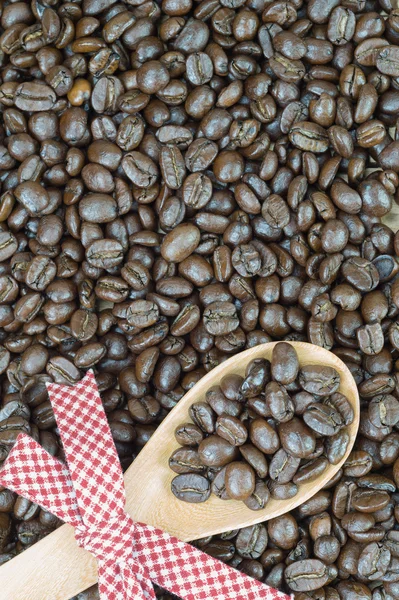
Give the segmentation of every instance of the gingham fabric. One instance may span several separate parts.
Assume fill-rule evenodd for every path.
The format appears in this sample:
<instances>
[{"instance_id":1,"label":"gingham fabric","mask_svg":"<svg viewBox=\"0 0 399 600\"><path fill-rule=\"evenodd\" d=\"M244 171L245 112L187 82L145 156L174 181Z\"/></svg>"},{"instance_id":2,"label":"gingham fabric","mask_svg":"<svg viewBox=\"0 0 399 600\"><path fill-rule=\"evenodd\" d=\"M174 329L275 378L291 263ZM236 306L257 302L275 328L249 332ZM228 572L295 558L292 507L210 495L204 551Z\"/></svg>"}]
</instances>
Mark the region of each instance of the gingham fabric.
<instances>
[{"instance_id":1,"label":"gingham fabric","mask_svg":"<svg viewBox=\"0 0 399 600\"><path fill-rule=\"evenodd\" d=\"M98 559L99 589L102 600L144 600L156 598L151 581L180 598L190 600L289 600L288 596L253 579L160 530L144 524L134 522L124 510L125 494L121 468L93 374L90 370L83 380L74 386L48 384L48 391L56 417L67 461L67 467L46 452L38 443L24 433L20 435L0 474L0 484L31 500L75 527L75 534L78 544L93 554Z\"/></svg>"}]
</instances>

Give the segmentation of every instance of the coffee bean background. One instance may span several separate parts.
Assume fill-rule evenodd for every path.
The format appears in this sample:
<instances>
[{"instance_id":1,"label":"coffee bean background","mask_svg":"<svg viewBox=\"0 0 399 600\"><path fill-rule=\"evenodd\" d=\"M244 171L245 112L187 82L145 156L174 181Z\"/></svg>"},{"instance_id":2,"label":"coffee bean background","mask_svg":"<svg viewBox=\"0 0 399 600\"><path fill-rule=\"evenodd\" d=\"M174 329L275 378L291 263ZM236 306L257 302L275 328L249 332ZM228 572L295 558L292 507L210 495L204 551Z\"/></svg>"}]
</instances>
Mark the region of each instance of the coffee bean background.
<instances>
[{"instance_id":1,"label":"coffee bean background","mask_svg":"<svg viewBox=\"0 0 399 600\"><path fill-rule=\"evenodd\" d=\"M47 380L72 385L93 367L123 468L127 468L167 413L204 374L237 351L271 340L306 340L332 350L349 366L358 384L362 403L362 424L352 457L327 488L294 513L274 522L196 542L202 549L281 589L295 592L298 600L392 600L399 597L399 462L399 437L394 408L399 397L399 235L384 223L398 199L399 169L399 11L393 0L86 0L71 2L53 0L3 1L0 12L0 462L6 458L20 430L28 432L55 456L63 456L45 386ZM60 525L54 517L7 490L0 489L0 563L8 560Z\"/></svg>"}]
</instances>

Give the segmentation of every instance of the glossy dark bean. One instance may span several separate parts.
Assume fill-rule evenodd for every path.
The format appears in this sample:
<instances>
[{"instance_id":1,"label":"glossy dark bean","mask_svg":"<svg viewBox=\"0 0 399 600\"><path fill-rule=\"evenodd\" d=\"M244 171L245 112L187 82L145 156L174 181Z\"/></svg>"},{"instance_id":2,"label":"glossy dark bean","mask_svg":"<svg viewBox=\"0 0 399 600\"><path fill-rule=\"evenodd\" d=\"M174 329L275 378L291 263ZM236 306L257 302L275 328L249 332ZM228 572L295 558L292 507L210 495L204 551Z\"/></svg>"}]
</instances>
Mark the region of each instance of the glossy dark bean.
<instances>
[{"instance_id":1,"label":"glossy dark bean","mask_svg":"<svg viewBox=\"0 0 399 600\"><path fill-rule=\"evenodd\" d=\"M271 373L274 380L284 385L291 383L296 379L299 369L299 362L296 353L290 344L282 343L277 343L273 350L271 365Z\"/></svg>"},{"instance_id":2,"label":"glossy dark bean","mask_svg":"<svg viewBox=\"0 0 399 600\"><path fill-rule=\"evenodd\" d=\"M291 564L285 571L285 575L291 589L297 592L305 592L317 589L325 585L330 578L328 566L316 559L307 559Z\"/></svg>"},{"instance_id":3,"label":"glossy dark bean","mask_svg":"<svg viewBox=\"0 0 399 600\"><path fill-rule=\"evenodd\" d=\"M186 501L199 503L207 500L210 494L210 488L208 480L201 475L189 473L176 476L172 483L172 490L175 496L181 500Z\"/></svg>"},{"instance_id":4,"label":"glossy dark bean","mask_svg":"<svg viewBox=\"0 0 399 600\"><path fill-rule=\"evenodd\" d=\"M305 391L310 393L319 395L320 396L329 395L337 391L340 383L340 378L338 372L331 367L313 366L305 366L300 369L299 378L301 384Z\"/></svg>"},{"instance_id":5,"label":"glossy dark bean","mask_svg":"<svg viewBox=\"0 0 399 600\"><path fill-rule=\"evenodd\" d=\"M239 462L232 462L226 467L225 478L225 486L227 494L231 499L242 500L246 500L251 496L255 489L255 474L251 466L245 463Z\"/></svg>"},{"instance_id":6,"label":"glossy dark bean","mask_svg":"<svg viewBox=\"0 0 399 600\"><path fill-rule=\"evenodd\" d=\"M217 418L216 425L216 433L221 437L225 439L230 442L233 446L240 446L246 443L248 434L245 427L239 419L235 417L227 415L223 417L223 415Z\"/></svg>"},{"instance_id":7,"label":"glossy dark bean","mask_svg":"<svg viewBox=\"0 0 399 600\"><path fill-rule=\"evenodd\" d=\"M212 467L222 467L231 462L237 457L238 453L237 449L226 440L216 435L212 435L201 442L198 449L201 462L207 466Z\"/></svg>"}]
</instances>

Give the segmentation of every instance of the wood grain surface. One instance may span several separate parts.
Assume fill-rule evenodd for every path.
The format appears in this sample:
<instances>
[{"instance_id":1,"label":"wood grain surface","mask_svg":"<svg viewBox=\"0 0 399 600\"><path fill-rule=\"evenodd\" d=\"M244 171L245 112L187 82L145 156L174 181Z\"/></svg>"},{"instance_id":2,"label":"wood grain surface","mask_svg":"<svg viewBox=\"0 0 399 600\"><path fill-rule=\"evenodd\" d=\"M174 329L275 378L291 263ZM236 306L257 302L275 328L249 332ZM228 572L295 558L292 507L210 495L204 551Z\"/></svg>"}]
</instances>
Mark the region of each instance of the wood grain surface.
<instances>
[{"instance_id":1,"label":"wood grain surface","mask_svg":"<svg viewBox=\"0 0 399 600\"><path fill-rule=\"evenodd\" d=\"M243 374L247 365L252 359L261 357L270 358L275 342L252 348L234 356L214 369L200 380L184 397L163 422L125 474L125 484L127 496L126 509L135 520L156 526L186 541L264 521L291 510L311 497L330 480L346 459L355 440L359 422L359 399L356 385L348 369L340 359L326 350L310 344L299 342L294 343L301 365L310 364L331 365L339 372L341 377L340 391L348 397L355 411L355 421L348 427L351 441L343 460L337 465L329 465L323 475L314 481L300 486L299 492L294 498L278 501L271 499L264 510L255 512L248 509L242 502L221 500L213 496L204 504L187 504L176 499L170 491L170 482L175 475L168 467L169 456L178 446L173 434L177 425L188 420L188 408L194 402L204 400L206 391L213 385L217 385L223 376L229 373ZM9 600L67 600L96 582L96 564L94 558L87 552L79 548L75 542L72 527L65 525L0 568L0 597Z\"/></svg>"},{"instance_id":2,"label":"wood grain surface","mask_svg":"<svg viewBox=\"0 0 399 600\"><path fill-rule=\"evenodd\" d=\"M395 204L394 202L391 210L388 215L382 218L383 223L387 224L395 233L399 228L399 205Z\"/></svg>"}]
</instances>

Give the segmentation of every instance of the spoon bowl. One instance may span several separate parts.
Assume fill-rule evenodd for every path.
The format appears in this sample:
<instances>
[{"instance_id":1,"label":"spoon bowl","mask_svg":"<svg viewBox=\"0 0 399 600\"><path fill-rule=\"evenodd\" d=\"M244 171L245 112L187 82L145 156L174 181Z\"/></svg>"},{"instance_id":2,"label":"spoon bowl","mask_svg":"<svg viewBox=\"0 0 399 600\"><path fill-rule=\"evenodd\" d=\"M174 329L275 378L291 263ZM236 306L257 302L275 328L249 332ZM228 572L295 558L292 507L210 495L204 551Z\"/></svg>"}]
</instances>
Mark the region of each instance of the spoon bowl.
<instances>
[{"instance_id":1,"label":"spoon bowl","mask_svg":"<svg viewBox=\"0 0 399 600\"><path fill-rule=\"evenodd\" d=\"M297 353L301 367L310 364L330 366L338 371L341 379L339 391L346 395L354 411L354 420L347 428L350 438L350 442L343 459L336 465L329 464L321 476L310 482L300 485L295 497L284 500L276 500L271 498L264 509L257 511L249 510L242 501L222 500L213 495L204 503L193 504L184 502L176 498L171 491L171 481L177 475L169 468L168 461L170 456L177 448L181 447L175 439L174 432L177 426L185 422L190 422L189 407L195 402L205 401L206 392L228 374L244 375L248 363L257 358L271 359L273 349L277 341L260 345L235 355L214 369L205 376L185 395L162 423L126 473L125 482L127 493L127 510L136 520L156 526L186 541L252 525L281 515L293 509L306 501L319 491L337 472L350 454L356 437L360 418L359 398L356 384L349 370L339 358L325 349L303 342L291 342Z\"/></svg>"},{"instance_id":2,"label":"spoon bowl","mask_svg":"<svg viewBox=\"0 0 399 600\"><path fill-rule=\"evenodd\" d=\"M204 401L206 392L228 374L244 375L248 363L257 358L271 359L273 348L277 341L253 347L232 357L208 373L182 398L157 429L125 474L126 510L137 521L158 527L182 540L187 541L259 523L281 515L304 503L326 485L342 466L352 449L359 426L360 410L357 386L349 370L339 358L323 348L304 342L291 342L297 353L300 365L318 365L331 366L337 370L341 378L339 391L346 395L354 411L354 420L347 428L350 440L345 456L337 465L328 465L323 474L313 481L300 485L295 497L284 500L270 499L265 508L258 511L249 510L243 502L230 500L224 501L212 495L207 502L196 504L190 504L177 499L171 491L171 482L175 475L169 467L168 460L173 451L180 447L173 434L177 426L189 420L189 407L195 402ZM78 547L74 539L72 526L64 525L23 553L0 567L0 585L5 598L31 600L67 600L96 582L96 566L94 558L87 552Z\"/></svg>"}]
</instances>

